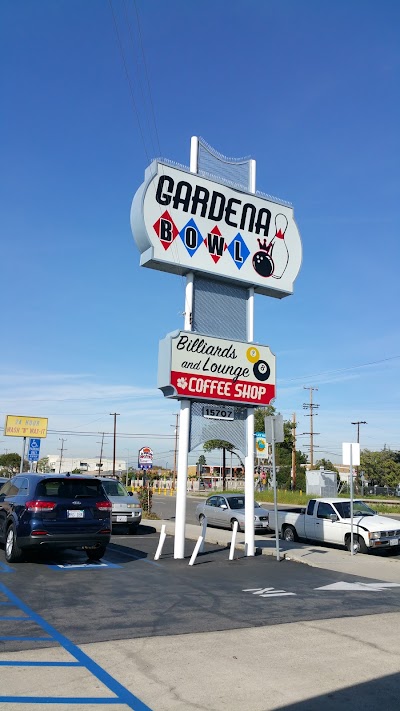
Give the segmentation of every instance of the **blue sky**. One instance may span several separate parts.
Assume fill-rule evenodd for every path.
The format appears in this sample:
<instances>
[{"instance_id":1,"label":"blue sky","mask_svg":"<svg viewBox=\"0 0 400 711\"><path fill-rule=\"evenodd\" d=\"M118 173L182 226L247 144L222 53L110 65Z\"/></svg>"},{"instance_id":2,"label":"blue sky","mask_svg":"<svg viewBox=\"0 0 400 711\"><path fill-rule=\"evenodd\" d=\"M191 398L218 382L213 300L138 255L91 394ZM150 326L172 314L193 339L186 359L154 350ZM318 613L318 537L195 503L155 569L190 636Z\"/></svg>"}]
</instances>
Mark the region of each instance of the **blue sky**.
<instances>
[{"instance_id":1,"label":"blue sky","mask_svg":"<svg viewBox=\"0 0 400 711\"><path fill-rule=\"evenodd\" d=\"M398 327L399 283L400 4L395 0L302 1L208 0L200 4L183 0L56 0L3 0L0 10L0 53L2 110L1 269L2 302L1 319L0 415L19 414L49 417L50 434L42 444L42 454L56 453L62 436L69 456L98 456L100 432L112 433L112 412L119 412L117 454L134 464L140 446L153 446L156 463L172 465L176 402L166 400L156 388L158 340L183 325L184 281L179 277L141 268L129 225L130 202L151 159L160 155L188 166L191 135L200 135L225 156L248 156L257 160L257 189L290 201L303 240L303 262L293 295L283 300L256 297L255 340L269 345L277 358L277 408L288 419L296 412L299 434L310 430L303 406L310 396L303 386L319 387L313 400L320 405L315 420L315 459L322 455L340 463L342 441L356 441L354 421L365 420L361 428L362 447L400 449L399 416L400 335ZM0 451L21 451L21 441L0 435ZM112 456L112 438L107 437L104 456ZM306 449L308 437L299 437L299 447Z\"/></svg>"}]
</instances>

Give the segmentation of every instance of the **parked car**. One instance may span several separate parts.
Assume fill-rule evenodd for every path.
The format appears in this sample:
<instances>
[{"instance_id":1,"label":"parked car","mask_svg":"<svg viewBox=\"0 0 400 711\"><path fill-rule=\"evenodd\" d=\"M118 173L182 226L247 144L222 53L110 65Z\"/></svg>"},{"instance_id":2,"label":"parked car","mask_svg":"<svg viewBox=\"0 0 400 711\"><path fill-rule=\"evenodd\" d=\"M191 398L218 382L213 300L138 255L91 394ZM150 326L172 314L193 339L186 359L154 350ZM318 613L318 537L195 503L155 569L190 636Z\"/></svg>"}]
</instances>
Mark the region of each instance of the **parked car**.
<instances>
[{"instance_id":1,"label":"parked car","mask_svg":"<svg viewBox=\"0 0 400 711\"><path fill-rule=\"evenodd\" d=\"M126 488L118 480L111 478L102 478L102 483L106 493L112 505L112 522L113 526L129 526L129 532L136 532L142 518L142 508L138 498L132 492L128 492Z\"/></svg>"},{"instance_id":2,"label":"parked car","mask_svg":"<svg viewBox=\"0 0 400 711\"><path fill-rule=\"evenodd\" d=\"M196 515L201 525L205 516L209 525L233 529L234 522L238 521L238 530L243 532L245 525L245 495L229 494L223 495L215 495L208 497L206 501L198 505L196 509ZM256 502L254 504L254 526L256 530L265 530L269 528L269 512Z\"/></svg>"},{"instance_id":3,"label":"parked car","mask_svg":"<svg viewBox=\"0 0 400 711\"><path fill-rule=\"evenodd\" d=\"M101 481L93 477L86 477L67 474L52 475L23 473L15 476L0 488L0 540L5 546L5 557L8 562L20 562L28 550L34 551L45 548L84 550L90 560L100 560L104 555L111 536L111 512L112 506L106 495Z\"/></svg>"}]
</instances>

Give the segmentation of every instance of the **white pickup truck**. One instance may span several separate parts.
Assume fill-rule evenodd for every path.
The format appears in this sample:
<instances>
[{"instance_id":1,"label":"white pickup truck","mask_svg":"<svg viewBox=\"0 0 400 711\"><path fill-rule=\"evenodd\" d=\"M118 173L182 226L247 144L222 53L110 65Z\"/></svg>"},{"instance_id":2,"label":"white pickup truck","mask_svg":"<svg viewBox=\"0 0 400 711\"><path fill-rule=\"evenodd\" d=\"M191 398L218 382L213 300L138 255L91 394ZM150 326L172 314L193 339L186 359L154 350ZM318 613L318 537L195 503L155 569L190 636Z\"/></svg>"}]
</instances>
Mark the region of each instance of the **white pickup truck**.
<instances>
[{"instance_id":1,"label":"white pickup truck","mask_svg":"<svg viewBox=\"0 0 400 711\"><path fill-rule=\"evenodd\" d=\"M278 510L278 531L283 539L290 542L300 539L307 539L323 543L329 543L346 546L347 550L351 550L351 534L350 499L338 498L310 499L306 508L298 509ZM353 500L353 545L356 552L366 553L372 550L395 547L399 551L400 539L400 520L393 519L379 515L362 501ZM269 527L275 531L275 522L273 514L269 515Z\"/></svg>"}]
</instances>

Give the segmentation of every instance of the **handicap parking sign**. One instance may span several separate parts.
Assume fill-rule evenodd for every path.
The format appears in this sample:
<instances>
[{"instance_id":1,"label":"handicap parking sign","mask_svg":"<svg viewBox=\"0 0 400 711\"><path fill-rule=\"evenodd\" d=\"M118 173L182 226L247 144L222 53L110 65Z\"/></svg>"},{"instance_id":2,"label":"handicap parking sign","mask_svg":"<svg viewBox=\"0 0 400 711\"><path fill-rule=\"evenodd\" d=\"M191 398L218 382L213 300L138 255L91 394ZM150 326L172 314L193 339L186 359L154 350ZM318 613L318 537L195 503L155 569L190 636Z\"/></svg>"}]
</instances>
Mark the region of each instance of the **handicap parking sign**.
<instances>
[{"instance_id":1,"label":"handicap parking sign","mask_svg":"<svg viewBox=\"0 0 400 711\"><path fill-rule=\"evenodd\" d=\"M40 439L36 438L30 438L29 443L28 457L28 461L32 462L40 460L39 459L40 443Z\"/></svg>"}]
</instances>

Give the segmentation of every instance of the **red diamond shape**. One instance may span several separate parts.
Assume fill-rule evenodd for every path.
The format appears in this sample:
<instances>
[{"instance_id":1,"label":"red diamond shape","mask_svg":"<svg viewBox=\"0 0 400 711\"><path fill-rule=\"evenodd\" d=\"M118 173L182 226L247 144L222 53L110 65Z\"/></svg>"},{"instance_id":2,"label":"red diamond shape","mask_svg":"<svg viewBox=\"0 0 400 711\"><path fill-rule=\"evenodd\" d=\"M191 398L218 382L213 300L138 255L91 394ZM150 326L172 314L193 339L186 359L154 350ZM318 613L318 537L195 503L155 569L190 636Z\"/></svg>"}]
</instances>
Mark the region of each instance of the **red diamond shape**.
<instances>
[{"instance_id":1,"label":"red diamond shape","mask_svg":"<svg viewBox=\"0 0 400 711\"><path fill-rule=\"evenodd\" d=\"M223 254L218 254L221 250L221 248L224 252L227 248L225 241L217 225L216 225L211 231L208 235L203 241L213 260L216 265ZM211 239L209 235L215 235L215 239ZM221 237L221 240L218 240L218 237Z\"/></svg>"},{"instance_id":2,"label":"red diamond shape","mask_svg":"<svg viewBox=\"0 0 400 711\"><path fill-rule=\"evenodd\" d=\"M170 215L168 211L165 211L158 220L154 223L153 227L163 246L166 251L173 242L179 233L177 228Z\"/></svg>"}]
</instances>

